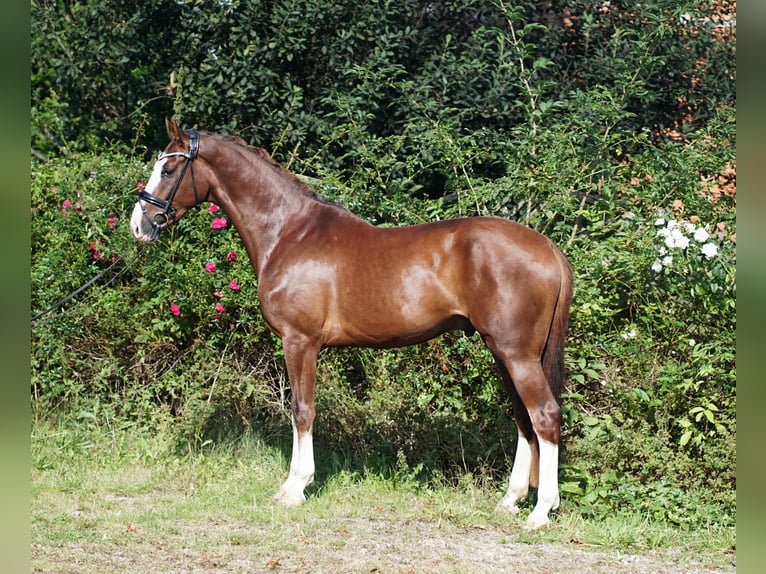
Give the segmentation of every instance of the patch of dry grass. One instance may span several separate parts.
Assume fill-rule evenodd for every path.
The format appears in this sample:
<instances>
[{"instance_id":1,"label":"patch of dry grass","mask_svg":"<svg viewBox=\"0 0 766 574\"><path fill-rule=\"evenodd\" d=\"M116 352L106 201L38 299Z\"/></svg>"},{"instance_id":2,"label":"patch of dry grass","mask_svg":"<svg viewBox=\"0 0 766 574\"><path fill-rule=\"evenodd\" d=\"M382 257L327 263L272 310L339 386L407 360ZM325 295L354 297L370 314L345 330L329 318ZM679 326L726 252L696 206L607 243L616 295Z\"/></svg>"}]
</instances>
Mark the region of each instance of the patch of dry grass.
<instances>
[{"instance_id":1,"label":"patch of dry grass","mask_svg":"<svg viewBox=\"0 0 766 574\"><path fill-rule=\"evenodd\" d=\"M293 509L271 506L268 501L283 477L287 464L281 453L253 439L245 439L233 447L184 456L175 455L164 441L162 428L153 438L132 429L118 431L58 429L37 426L33 438L32 503L32 568L33 572L99 574L106 572L210 573L263 572L333 573L340 572L581 572L591 574L619 572L735 572L734 555L726 553L726 539L711 547L712 533L683 536L670 529L616 519L612 524L591 524L573 513L560 513L551 528L530 534L522 530L523 519L492 513L498 494L467 484L460 487L426 486L413 480L389 480L373 474L339 472L319 483L304 506Z\"/></svg>"}]
</instances>

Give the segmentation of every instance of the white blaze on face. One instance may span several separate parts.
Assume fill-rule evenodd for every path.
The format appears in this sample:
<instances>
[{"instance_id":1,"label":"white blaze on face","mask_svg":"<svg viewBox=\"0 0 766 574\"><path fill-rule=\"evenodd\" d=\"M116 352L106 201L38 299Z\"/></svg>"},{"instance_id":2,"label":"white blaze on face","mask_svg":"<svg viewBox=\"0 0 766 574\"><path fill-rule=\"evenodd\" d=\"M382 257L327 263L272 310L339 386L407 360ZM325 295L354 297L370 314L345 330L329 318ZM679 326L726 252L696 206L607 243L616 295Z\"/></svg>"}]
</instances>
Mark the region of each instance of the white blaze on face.
<instances>
[{"instance_id":1,"label":"white blaze on face","mask_svg":"<svg viewBox=\"0 0 766 574\"><path fill-rule=\"evenodd\" d=\"M148 241L151 237L151 224L145 217L139 200L134 207L131 218L131 229L135 238L141 241ZM160 183L162 170L168 158L164 158L157 161L154 166L152 173L144 189L148 193L153 195Z\"/></svg>"}]
</instances>

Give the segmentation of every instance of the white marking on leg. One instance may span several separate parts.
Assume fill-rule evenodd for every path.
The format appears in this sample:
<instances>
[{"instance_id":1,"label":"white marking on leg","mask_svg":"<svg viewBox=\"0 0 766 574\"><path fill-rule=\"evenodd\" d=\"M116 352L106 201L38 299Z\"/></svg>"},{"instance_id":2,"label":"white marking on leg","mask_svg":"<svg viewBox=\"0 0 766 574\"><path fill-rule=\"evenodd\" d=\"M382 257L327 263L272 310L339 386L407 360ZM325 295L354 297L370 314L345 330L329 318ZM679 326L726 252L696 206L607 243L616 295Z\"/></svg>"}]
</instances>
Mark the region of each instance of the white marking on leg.
<instances>
[{"instance_id":1,"label":"white marking on leg","mask_svg":"<svg viewBox=\"0 0 766 574\"><path fill-rule=\"evenodd\" d=\"M313 481L315 469L313 450L313 443L312 430L300 433L293 421L293 445L289 476L283 484L273 501L290 506L302 504L305 500L304 489Z\"/></svg>"},{"instance_id":2,"label":"white marking on leg","mask_svg":"<svg viewBox=\"0 0 766 574\"><path fill-rule=\"evenodd\" d=\"M528 494L530 474L532 461L532 451L530 443L520 432L519 435L516 453L509 481L508 491L498 505L498 509L507 511L516 514L520 511L516 503Z\"/></svg>"},{"instance_id":3,"label":"white marking on leg","mask_svg":"<svg viewBox=\"0 0 766 574\"><path fill-rule=\"evenodd\" d=\"M543 439L538 436L539 448L539 485L536 505L526 522L526 527L530 529L541 528L549 523L548 513L558 508L560 500L558 486L558 445Z\"/></svg>"}]
</instances>

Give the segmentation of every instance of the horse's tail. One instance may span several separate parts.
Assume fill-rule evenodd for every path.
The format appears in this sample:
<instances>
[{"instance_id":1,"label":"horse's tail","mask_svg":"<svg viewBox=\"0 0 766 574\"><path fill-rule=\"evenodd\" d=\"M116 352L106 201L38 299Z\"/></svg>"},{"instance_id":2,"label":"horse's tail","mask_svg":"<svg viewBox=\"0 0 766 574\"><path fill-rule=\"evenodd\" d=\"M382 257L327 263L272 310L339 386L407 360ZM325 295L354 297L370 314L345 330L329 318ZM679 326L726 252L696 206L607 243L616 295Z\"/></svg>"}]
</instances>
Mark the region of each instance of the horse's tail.
<instances>
[{"instance_id":1,"label":"horse's tail","mask_svg":"<svg viewBox=\"0 0 766 574\"><path fill-rule=\"evenodd\" d=\"M564 345L567 333L570 306L573 295L573 276L572 269L565 255L558 248L554 247L561 271L561 280L558 299L555 306L551 326L542 359L543 372L554 395L558 401L564 385L565 371Z\"/></svg>"}]
</instances>

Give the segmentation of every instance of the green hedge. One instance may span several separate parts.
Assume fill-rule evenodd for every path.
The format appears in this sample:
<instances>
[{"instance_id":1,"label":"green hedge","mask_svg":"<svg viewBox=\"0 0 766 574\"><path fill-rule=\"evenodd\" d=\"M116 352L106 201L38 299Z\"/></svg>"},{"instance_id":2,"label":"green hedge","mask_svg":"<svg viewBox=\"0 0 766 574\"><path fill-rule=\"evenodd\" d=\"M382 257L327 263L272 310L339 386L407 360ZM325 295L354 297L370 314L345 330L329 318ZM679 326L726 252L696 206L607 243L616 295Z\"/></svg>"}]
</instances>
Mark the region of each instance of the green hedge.
<instances>
[{"instance_id":1,"label":"green hedge","mask_svg":"<svg viewBox=\"0 0 766 574\"><path fill-rule=\"evenodd\" d=\"M310 175L315 189L377 225L397 225L484 213L512 218L543 232L564 248L575 270L575 292L568 345L562 489L570 504L597 516L623 508L686 526L735 521L736 304L735 137L732 39L710 29L684 26L665 4L550 3L546 9L466 2L322 3L305 1L288 11L279 3L241 2L33 3L34 29L32 207L32 305L36 313L136 248L127 226L137 182L147 178L152 159L166 141L159 133L163 115L177 114L183 125L236 133L273 151L293 171ZM258 432L271 441L289 443L288 395L279 342L267 331L258 311L256 280L233 228L212 229L213 214L206 206L187 215L118 280L62 315L33 324L31 404L40 415L61 410L152 426L160 416L173 418L180 448L197 449L243 432ZM395 351L327 350L320 357L316 441L322 460L409 465L450 477L469 470L491 481L505 480L516 431L488 355L478 339L454 333L415 347ZM99 26L112 27L109 54L100 67L73 53L76 46L96 46ZM128 121L111 107L113 97L127 105Z\"/></svg>"}]
</instances>

